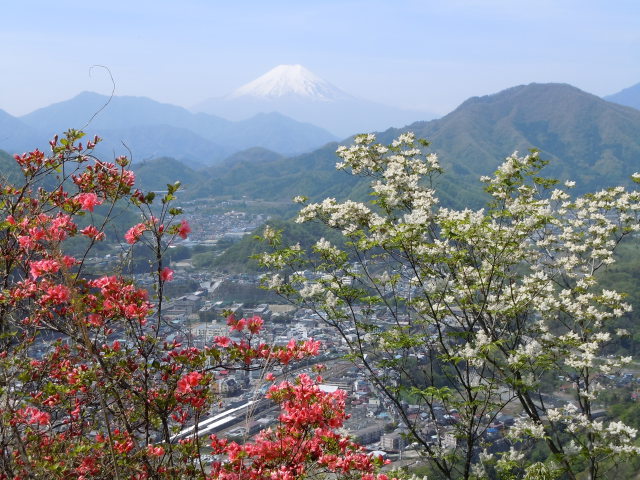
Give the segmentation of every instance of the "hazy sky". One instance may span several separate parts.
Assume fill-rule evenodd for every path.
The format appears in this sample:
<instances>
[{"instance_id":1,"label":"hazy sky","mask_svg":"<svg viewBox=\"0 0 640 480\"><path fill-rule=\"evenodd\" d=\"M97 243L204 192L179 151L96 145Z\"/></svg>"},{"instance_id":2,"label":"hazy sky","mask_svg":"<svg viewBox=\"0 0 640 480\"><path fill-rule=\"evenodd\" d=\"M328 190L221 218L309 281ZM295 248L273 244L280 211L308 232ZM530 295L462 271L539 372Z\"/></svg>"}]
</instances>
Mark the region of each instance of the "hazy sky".
<instances>
[{"instance_id":1,"label":"hazy sky","mask_svg":"<svg viewBox=\"0 0 640 480\"><path fill-rule=\"evenodd\" d=\"M493 93L511 86L533 82L567 82L596 95L606 95L640 82L640 2L636 0L438 0L350 0L253 0L108 0L24 0L2 2L0 21L0 108L16 116L45 105L70 98L84 89L109 94L112 86L104 71L89 69L93 64L107 65L115 78L117 95L139 95L188 107L204 99L223 95L280 64L299 63L350 94L392 105L447 113L468 97Z\"/></svg>"}]
</instances>

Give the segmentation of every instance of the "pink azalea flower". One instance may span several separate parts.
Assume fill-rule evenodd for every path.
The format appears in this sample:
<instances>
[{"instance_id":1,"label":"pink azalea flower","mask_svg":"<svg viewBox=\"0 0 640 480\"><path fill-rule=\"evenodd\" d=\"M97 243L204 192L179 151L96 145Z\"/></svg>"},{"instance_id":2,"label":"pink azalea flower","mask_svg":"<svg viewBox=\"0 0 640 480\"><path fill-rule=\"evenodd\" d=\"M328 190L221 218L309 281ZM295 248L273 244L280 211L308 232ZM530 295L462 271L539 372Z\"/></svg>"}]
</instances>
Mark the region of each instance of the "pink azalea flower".
<instances>
[{"instance_id":1,"label":"pink azalea flower","mask_svg":"<svg viewBox=\"0 0 640 480\"><path fill-rule=\"evenodd\" d=\"M60 268L60 264L56 260L48 259L43 259L45 260L32 261L30 265L30 273L33 279L36 279L40 276L47 273L54 273L58 272Z\"/></svg>"},{"instance_id":2,"label":"pink azalea flower","mask_svg":"<svg viewBox=\"0 0 640 480\"><path fill-rule=\"evenodd\" d=\"M100 327L104 323L102 318L99 314L92 313L88 315L87 320L88 324L96 327Z\"/></svg>"},{"instance_id":3,"label":"pink azalea flower","mask_svg":"<svg viewBox=\"0 0 640 480\"><path fill-rule=\"evenodd\" d=\"M247 326L249 330L252 334L256 334L260 332L262 328L264 323L263 319L258 316L255 316L247 320Z\"/></svg>"},{"instance_id":4,"label":"pink azalea flower","mask_svg":"<svg viewBox=\"0 0 640 480\"><path fill-rule=\"evenodd\" d=\"M82 193L78 195L77 194L76 198L80 204L82 209L92 212L94 211L94 207L102 204L102 200L99 199L95 193Z\"/></svg>"},{"instance_id":5,"label":"pink azalea flower","mask_svg":"<svg viewBox=\"0 0 640 480\"><path fill-rule=\"evenodd\" d=\"M186 239L188 234L192 231L191 230L189 223L185 220L181 220L180 226L179 226L178 230L178 234L181 238Z\"/></svg>"},{"instance_id":6,"label":"pink azalea flower","mask_svg":"<svg viewBox=\"0 0 640 480\"><path fill-rule=\"evenodd\" d=\"M124 237L127 243L131 244L135 244L139 240L146 229L146 227L143 223L139 223L129 229L126 233Z\"/></svg>"},{"instance_id":7,"label":"pink azalea flower","mask_svg":"<svg viewBox=\"0 0 640 480\"><path fill-rule=\"evenodd\" d=\"M194 387L198 386L203 376L201 373L195 371L186 375L179 380L177 384L177 388L178 392L183 393L187 393L192 392Z\"/></svg>"},{"instance_id":8,"label":"pink azalea flower","mask_svg":"<svg viewBox=\"0 0 640 480\"><path fill-rule=\"evenodd\" d=\"M97 241L104 240L105 236L104 232L100 232L94 225L90 225L81 230L82 234Z\"/></svg>"},{"instance_id":9,"label":"pink azalea flower","mask_svg":"<svg viewBox=\"0 0 640 480\"><path fill-rule=\"evenodd\" d=\"M163 281L169 281L173 280L174 276L174 271L168 267L164 267L160 273L160 279Z\"/></svg>"},{"instance_id":10,"label":"pink azalea flower","mask_svg":"<svg viewBox=\"0 0 640 480\"><path fill-rule=\"evenodd\" d=\"M147 448L147 453L151 456L160 456L164 455L165 452L163 448L159 446L157 447L152 446L154 445L148 445Z\"/></svg>"}]
</instances>

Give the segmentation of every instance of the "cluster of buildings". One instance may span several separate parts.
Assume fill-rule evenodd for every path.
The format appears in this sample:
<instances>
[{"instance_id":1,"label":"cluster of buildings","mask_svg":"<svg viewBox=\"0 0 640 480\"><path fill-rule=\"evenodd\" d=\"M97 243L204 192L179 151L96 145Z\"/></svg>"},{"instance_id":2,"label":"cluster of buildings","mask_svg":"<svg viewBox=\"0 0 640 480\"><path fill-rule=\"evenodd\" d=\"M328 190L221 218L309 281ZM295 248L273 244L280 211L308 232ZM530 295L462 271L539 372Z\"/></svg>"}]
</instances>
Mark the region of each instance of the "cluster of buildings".
<instances>
[{"instance_id":1,"label":"cluster of buildings","mask_svg":"<svg viewBox=\"0 0 640 480\"><path fill-rule=\"evenodd\" d=\"M370 450L399 455L417 449L394 406L371 382L362 369L341 359L349 352L347 340L353 340L348 332L346 340L322 321L319 315L311 310L273 303L259 293L260 276L256 274L227 274L177 269L172 284L197 285L197 289L164 301L161 313L165 324L171 326L164 333L168 341L176 340L184 344L199 347L213 344L215 337L230 335L225 316L232 312L237 318L259 316L265 320L265 327L260 338L270 344L284 345L292 338L299 340L312 338L323 343L322 355L314 361L330 366L325 375L325 389L339 388L347 393L348 412L351 416L345 425L345 431L359 443L367 446ZM242 236L254 230L268 219L266 215L233 211L217 214L211 214L211 206L192 205L187 209L192 229L190 241L202 243L226 237ZM268 386L264 379L265 371L222 371L216 374L216 388L222 399L221 404L212 410L211 415L220 415L228 410L237 409L262 397ZM442 448L454 448L458 441L455 433L458 420L458 413L437 405L427 412L424 407L407 403L401 408L423 439ZM221 425L222 432L231 437L249 436L275 422L279 413L261 403L261 408L252 408L250 413L236 421ZM487 441L497 449L506 448L505 434L514 423L514 417L503 413L493 419L484 433ZM256 291L257 302L244 302L222 292L225 285L242 286ZM388 309L381 308L366 312L369 319L382 326L399 321L392 317ZM394 285L394 294L411 298L413 286L407 281L402 280ZM280 376L291 376L311 369L311 365L301 364L288 371L280 369L273 372ZM632 374L609 379L608 383L618 386L628 386L636 381ZM147 275L142 275L135 280L142 285L151 281ZM297 272L310 280L319 274L312 272ZM388 377L393 378L395 372L389 372ZM427 360L416 358L418 362Z\"/></svg>"},{"instance_id":2,"label":"cluster of buildings","mask_svg":"<svg viewBox=\"0 0 640 480\"><path fill-rule=\"evenodd\" d=\"M329 365L325 377L325 388L332 389L339 388L347 393L347 408L351 416L345 425L345 432L372 451L384 452L392 457L409 456L418 449L398 415L396 408L372 383L362 369L343 359L348 350L347 341L328 325L313 310L271 303L236 303L220 294L220 288L225 282L253 287L258 291L259 275L233 275L176 272L176 281L182 277L198 282L199 290L172 299L163 305L163 317L178 329L168 333L168 340L177 338L181 342L200 347L211 344L217 336L230 335L225 316L231 311L239 318L257 315L265 320L265 327L259 338L271 344L284 345L292 338L299 340L312 338L322 343L322 355L313 361ZM403 410L420 433L420 437L441 448L454 448L459 440L456 435L458 413L437 405L428 412L422 405L403 404ZM217 389L223 401L212 414L217 414L262 397L269 384L264 379L266 371L220 371L217 375ZM223 426L222 433L232 437L249 436L275 422L279 413L272 408L256 409L236 422ZM515 421L515 417L501 412L493 419L484 433L487 443L493 445L492 450L509 449L506 434ZM382 326L398 320L391 317L387 309L380 308L366 314ZM275 369L275 375L289 378L298 373L312 370L310 364L302 364L289 370ZM635 381L629 373L609 381L617 385L625 384ZM411 285L398 285L409 294ZM393 372L385 372L383 376L394 377ZM428 361L417 357L418 362Z\"/></svg>"},{"instance_id":3,"label":"cluster of buildings","mask_svg":"<svg viewBox=\"0 0 640 480\"><path fill-rule=\"evenodd\" d=\"M255 214L233 209L243 207L244 201L240 200L215 200L200 200L196 202L186 202L184 206L186 217L191 225L190 242L203 242L216 241L222 238L239 238L250 233L270 219L266 214L259 213Z\"/></svg>"},{"instance_id":4,"label":"cluster of buildings","mask_svg":"<svg viewBox=\"0 0 640 480\"><path fill-rule=\"evenodd\" d=\"M347 408L351 416L345 425L345 432L372 451L381 451L391 455L397 455L415 448L394 407L371 382L362 369L342 358L349 352L347 341L331 327L325 324L317 313L311 310L287 305L264 303L237 303L220 295L221 286L227 282L251 285L258 290L259 275L231 275L177 272L174 281L189 280L198 284L199 290L165 301L162 306L162 316L165 324L172 326L163 333L168 341L176 340L185 345L200 347L213 344L217 336L231 336L225 317L232 312L237 318L259 316L265 320L264 329L256 340L278 345L286 345L290 339L303 340L311 338L321 341L323 353L312 361L329 366L324 374L325 388L347 391ZM222 371L216 373L216 388L222 400L211 412L211 416L219 416L224 412L260 398L270 384L264 380L266 372L260 370L246 371ZM420 406L407 404L403 409L420 429L421 436L444 448L456 446L455 427L458 413L438 406L429 415ZM220 429L225 435L233 437L249 436L276 421L278 412L271 408L262 408L257 411L253 409L250 416L239 416L237 421L221 424ZM290 378L298 373L311 371L312 364L301 364L288 369L274 368L273 373L282 378ZM494 437L500 437L513 419L495 420L487 433ZM381 325L395 321L384 308L372 314Z\"/></svg>"}]
</instances>

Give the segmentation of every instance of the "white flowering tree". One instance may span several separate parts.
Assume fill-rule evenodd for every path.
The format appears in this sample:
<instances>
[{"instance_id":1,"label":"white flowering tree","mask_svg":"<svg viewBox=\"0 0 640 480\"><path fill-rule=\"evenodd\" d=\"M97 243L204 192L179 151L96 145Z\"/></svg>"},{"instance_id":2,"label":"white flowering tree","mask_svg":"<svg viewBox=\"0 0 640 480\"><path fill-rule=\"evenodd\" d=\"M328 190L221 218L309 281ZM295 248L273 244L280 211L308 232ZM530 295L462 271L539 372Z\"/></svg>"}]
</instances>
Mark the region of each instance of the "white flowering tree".
<instances>
[{"instance_id":1,"label":"white flowering tree","mask_svg":"<svg viewBox=\"0 0 640 480\"><path fill-rule=\"evenodd\" d=\"M319 221L344 234L347 247L342 249L321 238L311 251L280 245L279 233L267 227L263 237L274 249L260 256L261 264L272 272L264 283L290 300L313 309L339 333L351 352L351 358L363 369L403 423L410 441L417 443L435 473L444 478L584 478L603 478L617 462L639 453L633 428L599 415L599 377L624 366L632 359L602 355L605 345L626 332L616 328L616 320L631 311L620 293L599 288L597 271L614 261L613 251L622 239L639 230L640 193L619 187L577 197L568 193L575 183L558 184L539 175L544 163L536 153L509 156L492 177L481 178L491 199L482 210L457 210L439 207L434 182L442 170L435 154L424 154L428 143L407 132L386 146L377 143L373 134L357 136L352 147L339 147L337 168L371 178L371 204L329 199L302 207L297 222ZM491 428L506 410L516 419L504 435L496 435ZM546 448L546 461L532 461L526 457L528 447ZM559 397L552 386L560 379L572 386L569 392ZM304 196L294 200L306 204Z\"/></svg>"}]
</instances>

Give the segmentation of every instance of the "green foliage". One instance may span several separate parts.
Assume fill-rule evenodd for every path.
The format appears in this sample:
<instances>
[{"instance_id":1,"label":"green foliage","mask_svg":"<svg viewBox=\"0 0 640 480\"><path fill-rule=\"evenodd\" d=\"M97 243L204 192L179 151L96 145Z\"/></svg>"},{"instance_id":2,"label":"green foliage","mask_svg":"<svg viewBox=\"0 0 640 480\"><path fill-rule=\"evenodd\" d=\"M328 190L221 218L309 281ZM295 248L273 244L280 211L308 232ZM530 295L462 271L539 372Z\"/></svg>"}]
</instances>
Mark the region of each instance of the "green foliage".
<instances>
[{"instance_id":1,"label":"green foliage","mask_svg":"<svg viewBox=\"0 0 640 480\"><path fill-rule=\"evenodd\" d=\"M639 348L640 342L640 296L640 237L635 236L627 239L616 250L615 258L616 262L600 273L599 277L603 288L617 291L623 293L627 302L631 304L633 310L619 320L612 326L611 331L622 329L628 331L628 335L620 337L615 337L606 350L606 354L615 354L636 355L640 352Z\"/></svg>"}]
</instances>

